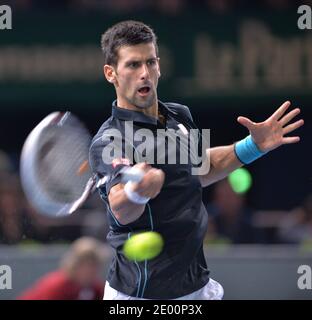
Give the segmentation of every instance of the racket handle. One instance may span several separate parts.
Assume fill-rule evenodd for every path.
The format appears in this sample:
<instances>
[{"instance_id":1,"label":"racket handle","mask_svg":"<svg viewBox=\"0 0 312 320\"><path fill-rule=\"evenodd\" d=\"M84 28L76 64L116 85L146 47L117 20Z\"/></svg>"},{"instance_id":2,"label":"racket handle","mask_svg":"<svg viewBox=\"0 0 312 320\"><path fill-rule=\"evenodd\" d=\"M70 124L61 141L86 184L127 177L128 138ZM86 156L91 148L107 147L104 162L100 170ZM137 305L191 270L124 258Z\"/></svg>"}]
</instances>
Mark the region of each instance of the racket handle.
<instances>
[{"instance_id":1,"label":"racket handle","mask_svg":"<svg viewBox=\"0 0 312 320\"><path fill-rule=\"evenodd\" d=\"M122 177L121 181L122 183L126 183L130 181L133 182L138 183L142 180L144 176L144 172L141 169L133 167L129 167L131 168L126 168L121 171Z\"/></svg>"}]
</instances>

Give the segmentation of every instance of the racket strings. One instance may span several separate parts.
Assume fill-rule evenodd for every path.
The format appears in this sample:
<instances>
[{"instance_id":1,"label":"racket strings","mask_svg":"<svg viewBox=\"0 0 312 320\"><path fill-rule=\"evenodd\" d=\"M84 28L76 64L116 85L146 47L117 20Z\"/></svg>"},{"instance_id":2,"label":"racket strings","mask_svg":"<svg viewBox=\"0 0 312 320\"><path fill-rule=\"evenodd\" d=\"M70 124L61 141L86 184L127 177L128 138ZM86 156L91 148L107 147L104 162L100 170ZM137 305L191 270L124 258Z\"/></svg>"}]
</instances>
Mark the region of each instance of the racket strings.
<instances>
[{"instance_id":1,"label":"racket strings","mask_svg":"<svg viewBox=\"0 0 312 320\"><path fill-rule=\"evenodd\" d=\"M67 203L75 200L81 195L88 180L91 174L87 168L81 175L78 170L86 160L88 153L91 138L87 132L80 127L75 127L66 123L61 126L53 126L49 127L42 133L42 137L40 143L38 155L38 175L43 189L54 201L65 202Z\"/></svg>"}]
</instances>

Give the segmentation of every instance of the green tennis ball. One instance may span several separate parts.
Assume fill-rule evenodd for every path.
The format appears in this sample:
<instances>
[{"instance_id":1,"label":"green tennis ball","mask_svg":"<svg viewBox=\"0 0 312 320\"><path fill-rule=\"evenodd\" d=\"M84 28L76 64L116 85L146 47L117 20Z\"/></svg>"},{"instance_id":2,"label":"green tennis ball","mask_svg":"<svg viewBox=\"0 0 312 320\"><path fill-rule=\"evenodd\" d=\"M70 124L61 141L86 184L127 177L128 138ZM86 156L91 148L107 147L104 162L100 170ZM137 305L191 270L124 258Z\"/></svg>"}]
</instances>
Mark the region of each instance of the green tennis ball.
<instances>
[{"instance_id":1,"label":"green tennis ball","mask_svg":"<svg viewBox=\"0 0 312 320\"><path fill-rule=\"evenodd\" d=\"M239 194L246 193L250 188L252 184L252 178L248 170L244 168L239 168L231 173L228 178L230 184L234 192L239 193Z\"/></svg>"},{"instance_id":2,"label":"green tennis ball","mask_svg":"<svg viewBox=\"0 0 312 320\"><path fill-rule=\"evenodd\" d=\"M123 249L124 254L129 260L142 261L152 259L159 255L163 248L164 242L163 238L159 233L150 231L148 232L144 232L132 235L124 244Z\"/></svg>"}]
</instances>

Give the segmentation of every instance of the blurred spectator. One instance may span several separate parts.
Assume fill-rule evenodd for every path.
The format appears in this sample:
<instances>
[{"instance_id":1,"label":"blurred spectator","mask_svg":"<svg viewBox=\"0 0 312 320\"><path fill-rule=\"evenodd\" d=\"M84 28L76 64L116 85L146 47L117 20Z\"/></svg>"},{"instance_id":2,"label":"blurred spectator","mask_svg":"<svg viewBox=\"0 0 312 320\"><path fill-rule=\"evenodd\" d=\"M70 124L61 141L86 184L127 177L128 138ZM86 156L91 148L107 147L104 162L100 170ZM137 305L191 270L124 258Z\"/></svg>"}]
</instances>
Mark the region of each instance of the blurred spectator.
<instances>
[{"instance_id":1,"label":"blurred spectator","mask_svg":"<svg viewBox=\"0 0 312 320\"><path fill-rule=\"evenodd\" d=\"M82 218L81 225L81 234L85 236L90 236L106 243L106 237L109 231L108 219L107 218L106 207L103 202L96 193L93 198L101 203L96 206L94 206L93 209L86 209Z\"/></svg>"},{"instance_id":2,"label":"blurred spectator","mask_svg":"<svg viewBox=\"0 0 312 320\"><path fill-rule=\"evenodd\" d=\"M1 180L6 176L13 172L12 164L8 155L2 150L0 150L0 176Z\"/></svg>"},{"instance_id":3,"label":"blurred spectator","mask_svg":"<svg viewBox=\"0 0 312 320\"><path fill-rule=\"evenodd\" d=\"M102 270L103 262L109 257L107 248L96 240L92 238L85 237L75 241L61 262L60 269L46 275L42 278L30 288L23 293L17 299L26 300L99 300L103 298L104 290L104 283L100 278L100 273Z\"/></svg>"},{"instance_id":4,"label":"blurred spectator","mask_svg":"<svg viewBox=\"0 0 312 320\"><path fill-rule=\"evenodd\" d=\"M11 161L9 157L5 152L0 150L0 243L10 244L19 242L23 236L24 223L24 219L26 215L24 208L24 204L20 186L18 177L13 173L13 167Z\"/></svg>"},{"instance_id":5,"label":"blurred spectator","mask_svg":"<svg viewBox=\"0 0 312 320\"><path fill-rule=\"evenodd\" d=\"M225 179L214 185L212 200L208 205L207 208L209 219L206 241L215 242L221 241L228 242L235 244L252 243L259 242L260 238L257 231L252 224L252 217L253 211L246 206L246 200L245 195L235 193L229 183L227 179Z\"/></svg>"},{"instance_id":6,"label":"blurred spectator","mask_svg":"<svg viewBox=\"0 0 312 320\"><path fill-rule=\"evenodd\" d=\"M23 233L23 224L22 222L24 213L19 198L20 193L18 191L17 183L13 177L6 177L6 179L1 181L0 190L0 242L9 244L16 243L22 239Z\"/></svg>"},{"instance_id":7,"label":"blurred spectator","mask_svg":"<svg viewBox=\"0 0 312 320\"><path fill-rule=\"evenodd\" d=\"M253 217L253 226L261 233L261 237L264 243L269 244L279 244L282 242L279 236L279 226L288 212L284 210L277 210L275 209L271 210L266 210L258 210L254 212Z\"/></svg>"},{"instance_id":8,"label":"blurred spectator","mask_svg":"<svg viewBox=\"0 0 312 320\"><path fill-rule=\"evenodd\" d=\"M279 225L279 236L281 241L285 243L291 243L300 244L306 241L312 241L312 193L306 197L301 206L298 207L291 211L284 217Z\"/></svg>"}]
</instances>

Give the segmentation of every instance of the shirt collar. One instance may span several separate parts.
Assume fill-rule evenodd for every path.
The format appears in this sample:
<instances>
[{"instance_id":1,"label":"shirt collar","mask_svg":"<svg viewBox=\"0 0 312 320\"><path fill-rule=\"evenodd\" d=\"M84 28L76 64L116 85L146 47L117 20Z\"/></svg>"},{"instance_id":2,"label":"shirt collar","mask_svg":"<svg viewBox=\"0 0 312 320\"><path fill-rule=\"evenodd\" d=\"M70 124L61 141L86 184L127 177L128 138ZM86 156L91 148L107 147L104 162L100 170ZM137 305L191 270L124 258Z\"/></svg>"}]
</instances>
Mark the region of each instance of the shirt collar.
<instances>
[{"instance_id":1,"label":"shirt collar","mask_svg":"<svg viewBox=\"0 0 312 320\"><path fill-rule=\"evenodd\" d=\"M112 115L117 118L122 120L138 122L152 124L152 125L156 125L160 122L155 118L147 115L142 112L125 109L117 106L117 100L114 100L112 104ZM158 101L158 106L161 113L167 118L168 113L176 113L173 111L168 109L166 105L159 100Z\"/></svg>"}]
</instances>

